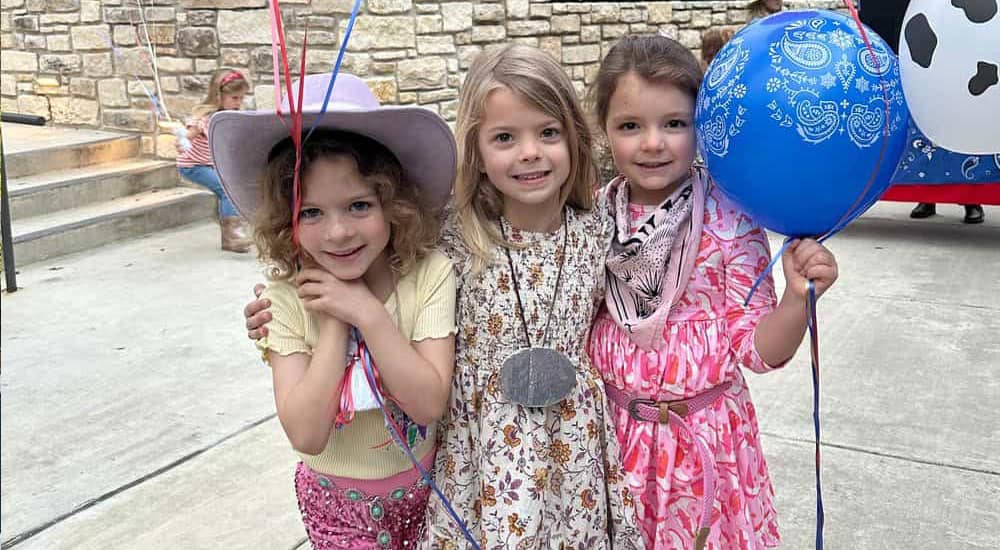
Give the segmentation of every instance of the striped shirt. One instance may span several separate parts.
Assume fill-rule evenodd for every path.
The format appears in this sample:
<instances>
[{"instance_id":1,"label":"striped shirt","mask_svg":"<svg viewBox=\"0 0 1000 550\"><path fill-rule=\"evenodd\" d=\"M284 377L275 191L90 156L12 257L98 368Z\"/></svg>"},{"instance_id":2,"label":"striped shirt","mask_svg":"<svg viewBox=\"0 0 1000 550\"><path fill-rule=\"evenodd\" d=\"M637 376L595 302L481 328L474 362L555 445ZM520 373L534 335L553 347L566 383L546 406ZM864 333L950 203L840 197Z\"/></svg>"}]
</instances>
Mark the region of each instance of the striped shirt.
<instances>
[{"instance_id":1,"label":"striped shirt","mask_svg":"<svg viewBox=\"0 0 1000 550\"><path fill-rule=\"evenodd\" d=\"M207 136L208 128L209 116L198 119L188 121L187 128L197 128L199 131L198 135L191 139L191 147L178 155L176 161L178 167L190 167L202 165L214 166L212 159Z\"/></svg>"}]
</instances>

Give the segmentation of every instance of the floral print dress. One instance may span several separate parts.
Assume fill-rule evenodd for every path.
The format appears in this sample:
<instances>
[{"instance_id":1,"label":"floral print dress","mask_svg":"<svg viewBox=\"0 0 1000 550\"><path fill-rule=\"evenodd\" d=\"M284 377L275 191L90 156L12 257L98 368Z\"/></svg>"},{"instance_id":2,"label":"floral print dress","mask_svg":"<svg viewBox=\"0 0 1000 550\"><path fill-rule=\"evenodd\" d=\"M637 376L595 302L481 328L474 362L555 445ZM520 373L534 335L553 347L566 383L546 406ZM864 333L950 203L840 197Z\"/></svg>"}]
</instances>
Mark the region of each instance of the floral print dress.
<instances>
[{"instance_id":1,"label":"floral print dress","mask_svg":"<svg viewBox=\"0 0 1000 550\"><path fill-rule=\"evenodd\" d=\"M716 457L717 491L707 549L763 549L779 545L772 486L761 446L755 409L740 367L762 373L772 370L755 351L754 334L757 324L775 305L774 282L768 275L747 307L742 306L748 291L771 259L766 233L715 188L707 191L701 240L694 270L688 283L662 328L666 344L661 350L640 350L604 309L595 322L590 340L590 354L604 381L636 396L668 401L690 397L729 380L733 386L709 407L688 415L687 422ZM691 548L702 511L703 471L694 443L678 427L634 420L627 411L614 407L613 417L621 448L627 483L635 495L638 518L643 527L647 549L678 550ZM633 221L641 224L645 210L632 206Z\"/></svg>"},{"instance_id":2,"label":"floral print dress","mask_svg":"<svg viewBox=\"0 0 1000 550\"><path fill-rule=\"evenodd\" d=\"M563 228L551 233L520 232L503 221L507 237L525 248L510 250L533 346L541 346L560 262L565 262L548 332L548 345L565 354L577 368L575 388L565 400L546 408L525 408L504 398L498 375L505 359L527 345L517 306L510 270L504 250L496 249L493 263L477 274L472 273L468 253L451 222L444 235L445 250L457 265L459 294L457 357L449 410L441 426L435 480L484 550L615 549L642 548L641 535L636 525L634 505L623 481L618 444L610 424L608 404L600 378L585 352L588 332L604 293L604 259L610 228L598 212L580 212L566 208L565 251ZM438 498L431 498L423 548L470 548Z\"/></svg>"}]
</instances>

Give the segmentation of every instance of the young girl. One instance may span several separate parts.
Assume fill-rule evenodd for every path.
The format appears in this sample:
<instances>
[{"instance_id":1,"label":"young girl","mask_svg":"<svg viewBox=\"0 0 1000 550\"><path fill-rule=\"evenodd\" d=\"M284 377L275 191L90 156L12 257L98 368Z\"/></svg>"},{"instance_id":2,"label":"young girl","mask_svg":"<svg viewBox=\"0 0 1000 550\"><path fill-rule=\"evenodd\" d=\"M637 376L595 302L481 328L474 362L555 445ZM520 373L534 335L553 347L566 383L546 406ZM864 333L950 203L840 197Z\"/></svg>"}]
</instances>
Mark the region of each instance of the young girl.
<instances>
[{"instance_id":1,"label":"young girl","mask_svg":"<svg viewBox=\"0 0 1000 550\"><path fill-rule=\"evenodd\" d=\"M443 237L458 272L460 325L455 375L437 461L436 480L483 549L575 549L640 548L642 544L628 492L622 484L617 441L609 426L603 387L585 352L587 332L604 292L603 259L609 237L603 216L591 208L596 174L592 159L591 139L571 83L555 59L532 47L513 45L481 54L471 66L461 91L457 124L460 160L452 217ZM437 498L430 501L425 545L431 548L469 547Z\"/></svg>"},{"instance_id":2,"label":"young girl","mask_svg":"<svg viewBox=\"0 0 1000 550\"><path fill-rule=\"evenodd\" d=\"M460 324L455 375L436 463L435 480L482 549L630 549L643 547L630 494L623 484L617 440L611 430L604 388L585 351L587 333L604 293L604 257L610 232L605 215L591 207L596 175L589 132L571 83L556 61L535 48L514 45L482 54L474 62L462 88L458 121L461 159L452 215L442 239L458 270ZM471 548L441 501L431 498L422 548ZM277 306L259 299L245 308L250 336L269 338L281 324L262 308Z\"/></svg>"},{"instance_id":3,"label":"young girl","mask_svg":"<svg viewBox=\"0 0 1000 550\"><path fill-rule=\"evenodd\" d=\"M256 236L261 257L271 265L266 296L272 303L269 335L258 343L272 369L276 405L281 426L302 460L295 474L295 485L306 530L314 548L413 548L422 529L429 489L387 430L387 423L402 424L404 439L427 471L433 466L436 422L445 413L454 364L455 277L450 260L432 249L439 236L436 214L449 196L456 160L454 140L446 123L435 114L419 108L382 108L362 80L340 73L326 115L319 115L330 74L306 77L303 136L317 119L320 127L301 146L301 197L292 192L297 153L283 125L273 113L224 113L212 118L212 146L223 183L242 213L257 210ZM384 418L367 383L366 368L373 361L390 417Z\"/></svg>"},{"instance_id":4,"label":"young girl","mask_svg":"<svg viewBox=\"0 0 1000 550\"><path fill-rule=\"evenodd\" d=\"M251 243L246 234L242 221L232 203L223 190L215 170L208 143L207 130L211 116L220 111L240 109L244 96L249 90L249 84L239 71L224 69L217 72L213 77L206 97L200 105L196 106L191 117L188 121L185 137L191 144L187 147L178 147L177 165L179 174L186 179L206 188L217 196L219 201L219 216L221 228L221 246L223 250L239 253L247 253Z\"/></svg>"},{"instance_id":5,"label":"young girl","mask_svg":"<svg viewBox=\"0 0 1000 550\"><path fill-rule=\"evenodd\" d=\"M831 253L813 240L796 242L781 259L787 287L777 307L772 277L768 276L747 306L742 305L751 286L767 265L770 257L766 233L722 195L703 168L691 167L695 157L694 104L702 76L700 64L686 48L665 36L624 37L606 54L592 92L597 118L608 139L620 174L604 191L615 231L607 257L608 295L590 336L590 356L602 375L615 410L614 423L621 446L627 482L634 493L647 547L659 549L756 549L779 545L771 483L762 451L755 412L740 366L763 374L784 365L794 354L806 330L807 280L813 280L820 295L837 279L837 264Z\"/></svg>"}]
</instances>

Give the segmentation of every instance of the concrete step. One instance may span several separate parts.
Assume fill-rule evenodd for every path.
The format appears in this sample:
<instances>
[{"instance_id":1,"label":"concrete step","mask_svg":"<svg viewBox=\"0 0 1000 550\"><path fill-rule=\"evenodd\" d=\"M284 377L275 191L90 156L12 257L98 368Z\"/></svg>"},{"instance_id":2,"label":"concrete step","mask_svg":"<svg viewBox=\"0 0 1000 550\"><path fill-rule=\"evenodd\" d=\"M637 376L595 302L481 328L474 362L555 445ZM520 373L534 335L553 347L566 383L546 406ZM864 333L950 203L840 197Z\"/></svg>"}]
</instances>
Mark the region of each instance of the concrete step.
<instances>
[{"instance_id":1,"label":"concrete step","mask_svg":"<svg viewBox=\"0 0 1000 550\"><path fill-rule=\"evenodd\" d=\"M148 190L175 187L180 181L173 162L137 158L64 170L52 171L10 180L8 188L12 217L17 220L137 194Z\"/></svg>"},{"instance_id":2,"label":"concrete step","mask_svg":"<svg viewBox=\"0 0 1000 550\"><path fill-rule=\"evenodd\" d=\"M155 189L119 198L37 216L13 220L13 239L16 265L20 266L87 249L160 230L214 217L217 208L216 197L208 191L184 187L173 187L166 189Z\"/></svg>"},{"instance_id":3,"label":"concrete step","mask_svg":"<svg viewBox=\"0 0 1000 550\"><path fill-rule=\"evenodd\" d=\"M61 139L38 143L38 147L20 148L5 152L4 160L8 179L15 179L51 171L58 171L118 161L139 156L140 150L140 136L125 136L103 132L88 132L69 138L60 136Z\"/></svg>"}]
</instances>

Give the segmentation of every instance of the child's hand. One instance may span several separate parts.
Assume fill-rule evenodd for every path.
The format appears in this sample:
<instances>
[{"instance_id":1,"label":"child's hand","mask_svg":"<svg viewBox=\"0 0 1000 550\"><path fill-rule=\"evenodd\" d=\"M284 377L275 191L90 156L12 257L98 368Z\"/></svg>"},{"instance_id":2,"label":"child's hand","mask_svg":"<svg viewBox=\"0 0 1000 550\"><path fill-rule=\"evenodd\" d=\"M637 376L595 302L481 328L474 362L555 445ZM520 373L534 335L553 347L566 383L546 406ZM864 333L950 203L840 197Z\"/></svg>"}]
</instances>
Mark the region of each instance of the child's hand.
<instances>
[{"instance_id":1,"label":"child's hand","mask_svg":"<svg viewBox=\"0 0 1000 550\"><path fill-rule=\"evenodd\" d=\"M383 307L362 280L344 281L338 279L329 272L313 263L302 262L304 268L297 276L298 295L303 301L306 309L312 312L322 313L359 328L376 306Z\"/></svg>"},{"instance_id":2,"label":"child's hand","mask_svg":"<svg viewBox=\"0 0 1000 550\"><path fill-rule=\"evenodd\" d=\"M271 305L269 300L259 298L265 287L263 284L257 284L254 288L255 299L246 305L243 311L246 322L247 334L249 339L254 340L258 340L266 336L268 332L266 325L272 318L271 314L267 310Z\"/></svg>"},{"instance_id":3,"label":"child's hand","mask_svg":"<svg viewBox=\"0 0 1000 550\"><path fill-rule=\"evenodd\" d=\"M795 240L783 254L782 263L786 284L785 293L803 299L808 299L808 280L814 280L817 298L833 285L838 276L838 267L834 255L825 247L813 239Z\"/></svg>"}]
</instances>

